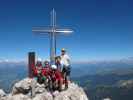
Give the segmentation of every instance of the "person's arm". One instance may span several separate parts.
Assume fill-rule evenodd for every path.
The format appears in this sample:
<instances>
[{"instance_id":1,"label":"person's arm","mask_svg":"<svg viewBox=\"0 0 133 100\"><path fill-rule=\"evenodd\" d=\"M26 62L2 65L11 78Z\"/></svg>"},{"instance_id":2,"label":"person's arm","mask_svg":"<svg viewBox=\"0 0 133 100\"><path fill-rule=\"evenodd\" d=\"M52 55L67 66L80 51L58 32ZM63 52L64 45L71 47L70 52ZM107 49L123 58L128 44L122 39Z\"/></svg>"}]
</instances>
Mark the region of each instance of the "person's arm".
<instances>
[{"instance_id":1,"label":"person's arm","mask_svg":"<svg viewBox=\"0 0 133 100\"><path fill-rule=\"evenodd\" d=\"M67 54L67 60L69 63L70 64L71 63L70 58Z\"/></svg>"}]
</instances>

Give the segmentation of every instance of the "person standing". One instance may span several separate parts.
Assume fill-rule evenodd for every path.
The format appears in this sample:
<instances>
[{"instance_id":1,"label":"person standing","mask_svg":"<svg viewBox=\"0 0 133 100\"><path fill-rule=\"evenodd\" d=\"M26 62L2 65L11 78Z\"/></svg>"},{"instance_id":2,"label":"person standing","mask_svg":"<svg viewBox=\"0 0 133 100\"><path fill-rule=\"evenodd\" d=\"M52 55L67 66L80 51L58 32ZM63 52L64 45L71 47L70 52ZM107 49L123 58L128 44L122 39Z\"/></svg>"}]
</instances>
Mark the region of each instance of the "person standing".
<instances>
[{"instance_id":1,"label":"person standing","mask_svg":"<svg viewBox=\"0 0 133 100\"><path fill-rule=\"evenodd\" d=\"M56 65L58 70L61 72L61 68L62 70L61 65L61 57L59 56L58 55L55 59L55 65Z\"/></svg>"},{"instance_id":2,"label":"person standing","mask_svg":"<svg viewBox=\"0 0 133 100\"><path fill-rule=\"evenodd\" d=\"M70 82L70 77L71 67L70 58L66 52L67 51L63 48L61 51L61 57L60 55L61 59L61 64L63 68L62 67L62 71L65 81L65 88L68 88L68 82Z\"/></svg>"}]
</instances>

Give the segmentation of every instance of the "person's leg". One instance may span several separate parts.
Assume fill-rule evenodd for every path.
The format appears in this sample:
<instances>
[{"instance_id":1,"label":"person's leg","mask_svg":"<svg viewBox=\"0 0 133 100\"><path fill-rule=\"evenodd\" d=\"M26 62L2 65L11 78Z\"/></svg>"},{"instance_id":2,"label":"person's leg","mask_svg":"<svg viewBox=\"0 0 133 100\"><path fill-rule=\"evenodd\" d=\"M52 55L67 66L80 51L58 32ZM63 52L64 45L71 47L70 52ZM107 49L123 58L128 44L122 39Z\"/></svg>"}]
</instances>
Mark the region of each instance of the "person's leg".
<instances>
[{"instance_id":1,"label":"person's leg","mask_svg":"<svg viewBox=\"0 0 133 100\"><path fill-rule=\"evenodd\" d=\"M67 89L68 88L68 84L67 75L65 78L65 89Z\"/></svg>"},{"instance_id":2,"label":"person's leg","mask_svg":"<svg viewBox=\"0 0 133 100\"><path fill-rule=\"evenodd\" d=\"M66 66L63 66L62 72L63 74L63 80L65 84L65 89L69 88L68 87L67 74L67 70Z\"/></svg>"},{"instance_id":3,"label":"person's leg","mask_svg":"<svg viewBox=\"0 0 133 100\"><path fill-rule=\"evenodd\" d=\"M37 81L40 85L42 81L42 78L40 74L39 73L37 77Z\"/></svg>"},{"instance_id":4,"label":"person's leg","mask_svg":"<svg viewBox=\"0 0 133 100\"><path fill-rule=\"evenodd\" d=\"M48 88L48 83L49 85L48 81L49 81L47 77L44 76L43 78L43 82L46 88Z\"/></svg>"},{"instance_id":5,"label":"person's leg","mask_svg":"<svg viewBox=\"0 0 133 100\"><path fill-rule=\"evenodd\" d=\"M69 88L68 87L69 82L70 84L70 67L66 67L65 78L65 89Z\"/></svg>"},{"instance_id":6,"label":"person's leg","mask_svg":"<svg viewBox=\"0 0 133 100\"><path fill-rule=\"evenodd\" d=\"M62 72L63 81L63 85L65 82L65 71L63 66L62 70L61 74Z\"/></svg>"},{"instance_id":7,"label":"person's leg","mask_svg":"<svg viewBox=\"0 0 133 100\"><path fill-rule=\"evenodd\" d=\"M67 73L66 77L67 75L67 79L70 83L71 79L70 79L71 67L69 65L67 68Z\"/></svg>"},{"instance_id":8,"label":"person's leg","mask_svg":"<svg viewBox=\"0 0 133 100\"><path fill-rule=\"evenodd\" d=\"M61 93L62 89L63 79L62 79L58 82L59 86L58 89Z\"/></svg>"},{"instance_id":9,"label":"person's leg","mask_svg":"<svg viewBox=\"0 0 133 100\"><path fill-rule=\"evenodd\" d=\"M55 80L53 83L53 91L55 91L57 89L58 85L57 81Z\"/></svg>"},{"instance_id":10,"label":"person's leg","mask_svg":"<svg viewBox=\"0 0 133 100\"><path fill-rule=\"evenodd\" d=\"M52 80L49 80L48 86L51 93L52 91L53 93L53 84Z\"/></svg>"},{"instance_id":11,"label":"person's leg","mask_svg":"<svg viewBox=\"0 0 133 100\"><path fill-rule=\"evenodd\" d=\"M68 87L68 83L67 76L67 69L64 74L65 82L65 89L69 88Z\"/></svg>"}]
</instances>

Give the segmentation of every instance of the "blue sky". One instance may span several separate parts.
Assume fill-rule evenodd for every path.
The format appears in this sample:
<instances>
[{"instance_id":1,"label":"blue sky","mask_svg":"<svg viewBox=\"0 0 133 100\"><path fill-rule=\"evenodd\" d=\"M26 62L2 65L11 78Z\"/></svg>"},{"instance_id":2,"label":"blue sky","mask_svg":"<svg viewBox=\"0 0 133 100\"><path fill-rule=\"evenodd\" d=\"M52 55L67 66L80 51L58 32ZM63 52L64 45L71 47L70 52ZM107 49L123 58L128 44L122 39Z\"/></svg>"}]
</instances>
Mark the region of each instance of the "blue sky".
<instances>
[{"instance_id":1,"label":"blue sky","mask_svg":"<svg viewBox=\"0 0 133 100\"><path fill-rule=\"evenodd\" d=\"M133 25L133 0L57 0L11 0L1 0L0 3L0 59L14 59L18 60L22 59L26 59L27 55L27 52L31 51L35 51L39 57L44 58L48 58L49 54L49 41L48 36L37 36L33 34L31 30L33 26L46 25L50 25L50 11L55 8L57 15L57 24L60 26L68 26L74 28L75 32L69 36L59 36L57 42L57 50L58 48L57 54L59 54L62 47L66 48L74 61L84 60L86 61L91 60L118 59L133 56Z\"/></svg>"}]
</instances>

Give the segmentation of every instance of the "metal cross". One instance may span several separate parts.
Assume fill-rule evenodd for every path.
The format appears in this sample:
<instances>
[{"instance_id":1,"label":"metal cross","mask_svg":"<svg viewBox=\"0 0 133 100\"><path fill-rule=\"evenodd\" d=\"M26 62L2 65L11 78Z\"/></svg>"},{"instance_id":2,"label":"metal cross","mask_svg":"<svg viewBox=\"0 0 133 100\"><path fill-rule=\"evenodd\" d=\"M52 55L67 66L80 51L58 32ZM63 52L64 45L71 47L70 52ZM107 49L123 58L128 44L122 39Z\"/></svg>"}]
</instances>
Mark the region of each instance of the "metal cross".
<instances>
[{"instance_id":1,"label":"metal cross","mask_svg":"<svg viewBox=\"0 0 133 100\"><path fill-rule=\"evenodd\" d=\"M63 28L57 27L56 22L56 13L54 9L51 11L51 25L50 26L40 27L33 27L32 30L33 33L38 33L44 35L47 33L49 34L50 38L50 62L51 64L55 64L56 50L56 35L59 34L63 33L64 34L68 34L73 32L73 30L69 28Z\"/></svg>"}]
</instances>

